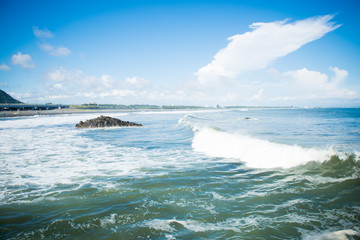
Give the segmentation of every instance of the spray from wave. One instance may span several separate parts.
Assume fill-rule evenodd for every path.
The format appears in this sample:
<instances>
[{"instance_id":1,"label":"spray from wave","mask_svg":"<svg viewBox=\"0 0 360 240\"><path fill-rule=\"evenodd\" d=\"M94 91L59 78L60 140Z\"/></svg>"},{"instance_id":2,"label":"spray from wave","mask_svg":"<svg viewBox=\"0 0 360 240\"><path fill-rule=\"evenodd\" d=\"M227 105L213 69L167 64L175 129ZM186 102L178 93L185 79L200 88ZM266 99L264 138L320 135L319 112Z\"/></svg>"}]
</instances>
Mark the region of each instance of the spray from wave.
<instances>
[{"instance_id":1,"label":"spray from wave","mask_svg":"<svg viewBox=\"0 0 360 240\"><path fill-rule=\"evenodd\" d=\"M318 161L322 162L329 159L334 153L333 149L323 150L312 148L304 148L300 146L275 143L243 135L226 133L212 128L207 127L200 130L196 131L193 139L192 146L195 151L201 152L212 157L216 157L238 159L243 162L249 167L254 168L290 168L307 163L311 161Z\"/></svg>"}]
</instances>

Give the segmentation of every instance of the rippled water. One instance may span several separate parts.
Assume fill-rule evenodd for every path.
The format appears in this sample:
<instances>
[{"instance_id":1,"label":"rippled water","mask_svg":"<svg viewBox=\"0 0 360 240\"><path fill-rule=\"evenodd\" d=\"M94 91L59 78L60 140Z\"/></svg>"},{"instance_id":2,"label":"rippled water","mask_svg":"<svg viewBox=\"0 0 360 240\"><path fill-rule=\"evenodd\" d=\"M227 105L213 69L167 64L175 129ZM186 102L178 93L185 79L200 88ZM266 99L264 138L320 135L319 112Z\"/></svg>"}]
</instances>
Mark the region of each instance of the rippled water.
<instances>
[{"instance_id":1,"label":"rippled water","mask_svg":"<svg viewBox=\"0 0 360 240\"><path fill-rule=\"evenodd\" d=\"M345 239L360 239L360 163L359 159L360 139L360 109L241 109L237 110L112 113L107 115L130 121L142 123L144 127L100 129L78 129L74 127L77 122L99 116L94 114L43 116L0 120L0 239L231 239Z\"/></svg>"}]
</instances>

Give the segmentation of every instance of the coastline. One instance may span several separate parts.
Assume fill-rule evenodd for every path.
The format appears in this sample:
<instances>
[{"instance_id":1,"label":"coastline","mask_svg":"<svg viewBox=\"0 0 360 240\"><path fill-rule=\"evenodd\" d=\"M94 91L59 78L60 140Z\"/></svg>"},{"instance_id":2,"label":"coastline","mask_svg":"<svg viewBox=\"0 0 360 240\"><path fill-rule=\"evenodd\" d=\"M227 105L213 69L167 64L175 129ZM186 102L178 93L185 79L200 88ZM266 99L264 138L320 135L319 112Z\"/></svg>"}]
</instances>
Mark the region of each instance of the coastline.
<instances>
[{"instance_id":1,"label":"coastline","mask_svg":"<svg viewBox=\"0 0 360 240\"><path fill-rule=\"evenodd\" d=\"M85 109L77 108L67 108L48 110L31 110L9 111L0 111L0 118L26 117L40 115L55 115L66 114L101 113L106 113L127 112L155 112L172 111L187 110L191 111L191 110L195 111L204 110L217 110L221 109L223 110L228 109L226 110L233 109L295 109L300 107L272 107L256 106L258 107L250 106L243 106L239 107L235 106L229 106L231 107L217 108L161 108L157 109L145 108L112 109L108 108L98 109L91 109L83 108ZM302 109L307 109L306 107Z\"/></svg>"},{"instance_id":2,"label":"coastline","mask_svg":"<svg viewBox=\"0 0 360 240\"><path fill-rule=\"evenodd\" d=\"M26 117L40 115L52 115L69 114L90 113L103 113L124 112L145 111L143 110L122 109L115 109L117 110L109 109L93 109L95 110L89 109L56 109L52 110L40 110L20 111L4 111L0 112L0 118L24 117Z\"/></svg>"},{"instance_id":3,"label":"coastline","mask_svg":"<svg viewBox=\"0 0 360 240\"><path fill-rule=\"evenodd\" d=\"M168 111L189 110L200 110L198 109L185 108L183 109L81 109L68 108L64 109L44 110L40 110L18 111L1 111L0 114L0 119L3 118L23 117L27 117L39 115L50 115L71 114L75 114L100 113L98 114L107 113L128 112L157 112ZM210 110L208 109L202 109L205 110ZM217 109L213 109L211 110L215 110Z\"/></svg>"}]
</instances>

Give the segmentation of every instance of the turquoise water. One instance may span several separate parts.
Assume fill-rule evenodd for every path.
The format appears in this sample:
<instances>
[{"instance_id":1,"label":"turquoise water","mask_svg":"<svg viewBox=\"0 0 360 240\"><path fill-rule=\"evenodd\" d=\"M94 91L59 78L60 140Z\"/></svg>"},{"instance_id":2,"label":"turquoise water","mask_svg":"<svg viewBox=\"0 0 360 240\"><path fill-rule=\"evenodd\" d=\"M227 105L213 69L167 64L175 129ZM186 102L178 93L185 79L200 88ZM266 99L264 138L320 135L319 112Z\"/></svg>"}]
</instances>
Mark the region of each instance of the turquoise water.
<instances>
[{"instance_id":1,"label":"turquoise water","mask_svg":"<svg viewBox=\"0 0 360 240\"><path fill-rule=\"evenodd\" d=\"M360 239L360 109L239 109L234 110L113 113L105 114L125 120L143 123L144 127L100 129L77 129L73 126L80 121L96 117L97 114L43 116L0 120L0 239L345 239Z\"/></svg>"}]
</instances>

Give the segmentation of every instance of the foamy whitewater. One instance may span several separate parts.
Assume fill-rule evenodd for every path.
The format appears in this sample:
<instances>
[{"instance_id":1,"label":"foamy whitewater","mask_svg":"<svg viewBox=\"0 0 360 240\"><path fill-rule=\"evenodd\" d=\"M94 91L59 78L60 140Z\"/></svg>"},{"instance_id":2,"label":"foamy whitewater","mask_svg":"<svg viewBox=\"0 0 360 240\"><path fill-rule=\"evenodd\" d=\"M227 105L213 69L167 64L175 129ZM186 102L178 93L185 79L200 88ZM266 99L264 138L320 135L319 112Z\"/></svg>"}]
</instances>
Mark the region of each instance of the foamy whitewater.
<instances>
[{"instance_id":1,"label":"foamy whitewater","mask_svg":"<svg viewBox=\"0 0 360 240\"><path fill-rule=\"evenodd\" d=\"M77 129L73 126L80 121L96 117L100 114L76 114L0 119L0 239L324 239L360 239L360 109L220 109L208 111L175 111L112 113L106 115L134 122L143 123L143 127L88 129Z\"/></svg>"}]
</instances>

